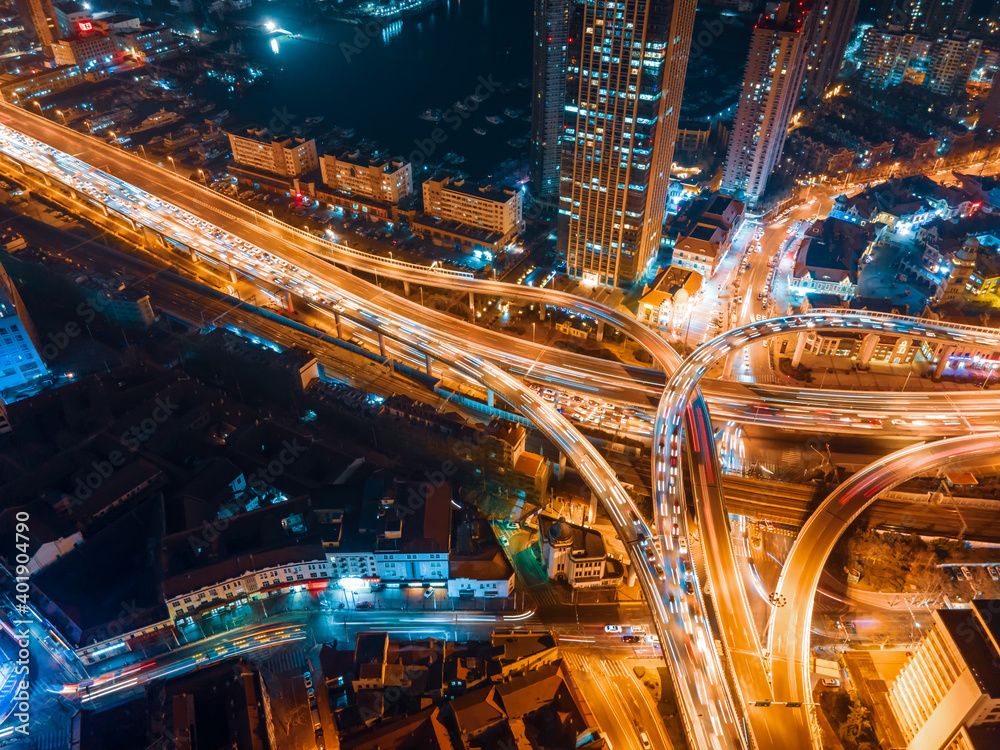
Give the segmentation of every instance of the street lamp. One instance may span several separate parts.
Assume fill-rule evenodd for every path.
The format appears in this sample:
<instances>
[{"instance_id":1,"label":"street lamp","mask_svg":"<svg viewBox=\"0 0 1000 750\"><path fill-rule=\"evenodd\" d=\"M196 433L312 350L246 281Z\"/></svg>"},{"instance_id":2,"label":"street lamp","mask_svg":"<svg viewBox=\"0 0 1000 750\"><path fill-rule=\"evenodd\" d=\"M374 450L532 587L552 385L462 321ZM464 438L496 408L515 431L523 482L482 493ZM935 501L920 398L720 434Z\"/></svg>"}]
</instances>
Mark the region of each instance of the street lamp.
<instances>
[{"instance_id":1,"label":"street lamp","mask_svg":"<svg viewBox=\"0 0 1000 750\"><path fill-rule=\"evenodd\" d=\"M61 109L57 109L56 111L60 116L62 119L64 125L66 125L67 121L64 113Z\"/></svg>"},{"instance_id":2,"label":"street lamp","mask_svg":"<svg viewBox=\"0 0 1000 750\"><path fill-rule=\"evenodd\" d=\"M173 158L174 157L169 156L167 157L170 162L171 162L173 169L176 175L177 171L177 170L175 162Z\"/></svg>"},{"instance_id":3,"label":"street lamp","mask_svg":"<svg viewBox=\"0 0 1000 750\"><path fill-rule=\"evenodd\" d=\"M31 103L35 106L38 107L39 113L42 114L43 110L40 104L37 100L35 100Z\"/></svg>"},{"instance_id":4,"label":"street lamp","mask_svg":"<svg viewBox=\"0 0 1000 750\"><path fill-rule=\"evenodd\" d=\"M207 178L205 174L203 169L199 168L197 172L201 175L204 182L206 186L208 185Z\"/></svg>"}]
</instances>

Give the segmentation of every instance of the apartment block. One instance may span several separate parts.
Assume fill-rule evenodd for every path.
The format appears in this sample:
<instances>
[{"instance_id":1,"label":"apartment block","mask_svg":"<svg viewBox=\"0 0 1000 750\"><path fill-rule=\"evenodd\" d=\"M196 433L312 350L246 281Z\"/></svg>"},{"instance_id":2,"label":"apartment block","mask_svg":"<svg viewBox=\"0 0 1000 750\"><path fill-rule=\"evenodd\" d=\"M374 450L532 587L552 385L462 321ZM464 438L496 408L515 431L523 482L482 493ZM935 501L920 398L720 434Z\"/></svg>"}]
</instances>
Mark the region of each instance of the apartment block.
<instances>
[{"instance_id":1,"label":"apartment block","mask_svg":"<svg viewBox=\"0 0 1000 750\"><path fill-rule=\"evenodd\" d=\"M324 154L319 162L323 181L329 189L338 191L346 195L369 199L391 204L396 204L413 194L412 164L400 158L386 158L376 154L368 156L356 151L344 151L337 154Z\"/></svg>"},{"instance_id":2,"label":"apartment block","mask_svg":"<svg viewBox=\"0 0 1000 750\"><path fill-rule=\"evenodd\" d=\"M228 134L234 160L237 165L268 174L284 177L298 177L319 167L319 162L314 139L290 138L278 138L266 129L250 129Z\"/></svg>"},{"instance_id":3,"label":"apartment block","mask_svg":"<svg viewBox=\"0 0 1000 750\"><path fill-rule=\"evenodd\" d=\"M523 195L520 190L499 188L489 185L481 185L444 174L438 174L424 182L422 186L424 213L433 218L472 227L481 228L500 235L500 245L512 242L524 228L523 213Z\"/></svg>"},{"instance_id":4,"label":"apartment block","mask_svg":"<svg viewBox=\"0 0 1000 750\"><path fill-rule=\"evenodd\" d=\"M105 31L93 29L88 31L81 30L76 35L53 42L52 47L55 62L59 65L78 66L80 70L85 72L96 68L106 67L114 61L116 54L116 49L110 37Z\"/></svg>"}]
</instances>

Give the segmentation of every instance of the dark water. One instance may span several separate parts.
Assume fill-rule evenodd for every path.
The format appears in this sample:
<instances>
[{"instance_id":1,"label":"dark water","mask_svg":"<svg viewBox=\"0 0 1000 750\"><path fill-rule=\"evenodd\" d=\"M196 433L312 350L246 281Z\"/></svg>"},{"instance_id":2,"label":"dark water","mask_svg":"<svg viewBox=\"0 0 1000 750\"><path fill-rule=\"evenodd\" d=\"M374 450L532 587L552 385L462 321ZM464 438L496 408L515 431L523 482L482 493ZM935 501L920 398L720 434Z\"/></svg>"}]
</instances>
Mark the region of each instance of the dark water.
<instances>
[{"instance_id":1,"label":"dark water","mask_svg":"<svg viewBox=\"0 0 1000 750\"><path fill-rule=\"evenodd\" d=\"M276 34L277 52L273 51L271 38L246 38L242 50L268 69L271 85L254 88L224 104L240 122L289 129L309 117L322 115L325 119L313 129L315 135L339 126L356 130L354 140L369 139L418 163L440 163L449 151L467 158L458 168L476 178L485 177L507 159L527 156L527 145L509 146L507 140L528 137L530 123L504 115L504 109L520 110L523 117L529 115L530 89L516 84L531 75L532 0L452 0L445 6L418 17L403 19L383 29L359 27L327 20L303 22L290 14L264 6L259 17L272 20L279 28L306 36L311 40ZM428 108L445 110L446 119L436 124L417 117ZM452 108L457 100L477 109L468 116ZM504 122L490 125L485 116L499 116ZM486 99L478 104L468 97L478 93ZM486 131L486 136L474 133L476 126ZM439 142L432 140L436 128Z\"/></svg>"}]
</instances>

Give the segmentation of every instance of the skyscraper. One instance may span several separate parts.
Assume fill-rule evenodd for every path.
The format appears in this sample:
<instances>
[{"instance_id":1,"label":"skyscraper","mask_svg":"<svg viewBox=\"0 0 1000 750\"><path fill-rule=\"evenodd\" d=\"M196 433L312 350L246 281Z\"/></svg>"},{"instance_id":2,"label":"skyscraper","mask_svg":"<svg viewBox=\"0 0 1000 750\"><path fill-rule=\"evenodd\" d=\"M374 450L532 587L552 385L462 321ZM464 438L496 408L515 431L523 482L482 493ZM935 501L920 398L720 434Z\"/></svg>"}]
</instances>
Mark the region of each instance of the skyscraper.
<instances>
[{"instance_id":1,"label":"skyscraper","mask_svg":"<svg viewBox=\"0 0 1000 750\"><path fill-rule=\"evenodd\" d=\"M800 1L793 8L789 1L785 0L771 13L762 15L754 30L742 90L723 174L722 187L724 191L735 193L749 204L755 203L763 193L780 156L792 114L802 86L809 35L805 25L808 15L808 8Z\"/></svg>"},{"instance_id":2,"label":"skyscraper","mask_svg":"<svg viewBox=\"0 0 1000 750\"><path fill-rule=\"evenodd\" d=\"M530 176L534 195L539 201L555 203L559 195L560 145L565 97L567 48L570 6L570 0L535 0L534 27L533 78L531 122L531 169Z\"/></svg>"},{"instance_id":3,"label":"skyscraper","mask_svg":"<svg viewBox=\"0 0 1000 750\"><path fill-rule=\"evenodd\" d=\"M559 226L560 247L565 249L568 275L606 286L632 286L639 280L658 250L697 0L585 0L573 15L568 41L567 84L560 181Z\"/></svg>"},{"instance_id":4,"label":"skyscraper","mask_svg":"<svg viewBox=\"0 0 1000 750\"><path fill-rule=\"evenodd\" d=\"M52 57L52 42L62 38L60 32L55 12L51 0L15 0L15 6L26 27L33 29L41 44L44 52L47 56Z\"/></svg>"},{"instance_id":5,"label":"skyscraper","mask_svg":"<svg viewBox=\"0 0 1000 750\"><path fill-rule=\"evenodd\" d=\"M859 6L859 0L819 0L813 12L813 28L804 77L804 93L808 96L821 98L826 90L836 79L841 67L845 51L850 40Z\"/></svg>"}]
</instances>

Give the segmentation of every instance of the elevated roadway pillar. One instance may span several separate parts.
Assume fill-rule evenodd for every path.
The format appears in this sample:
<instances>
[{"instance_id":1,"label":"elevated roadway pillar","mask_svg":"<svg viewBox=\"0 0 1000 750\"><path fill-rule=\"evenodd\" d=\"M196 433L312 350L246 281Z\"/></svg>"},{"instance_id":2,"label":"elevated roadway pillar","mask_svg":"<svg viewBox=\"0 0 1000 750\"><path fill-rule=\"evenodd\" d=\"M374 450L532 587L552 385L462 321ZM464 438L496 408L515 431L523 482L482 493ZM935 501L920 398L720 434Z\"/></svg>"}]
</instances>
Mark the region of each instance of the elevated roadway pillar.
<instances>
[{"instance_id":1,"label":"elevated roadway pillar","mask_svg":"<svg viewBox=\"0 0 1000 750\"><path fill-rule=\"evenodd\" d=\"M798 367L801 361L801 358L806 346L806 333L800 331L797 336L797 343L793 355L791 365L793 368Z\"/></svg>"},{"instance_id":2,"label":"elevated roadway pillar","mask_svg":"<svg viewBox=\"0 0 1000 750\"><path fill-rule=\"evenodd\" d=\"M476 315L474 293L471 289L469 292L469 316L470 322L475 322Z\"/></svg>"},{"instance_id":3,"label":"elevated roadway pillar","mask_svg":"<svg viewBox=\"0 0 1000 750\"><path fill-rule=\"evenodd\" d=\"M377 332L378 338L379 348L381 356L388 357L386 349L384 336L381 332Z\"/></svg>"},{"instance_id":4,"label":"elevated roadway pillar","mask_svg":"<svg viewBox=\"0 0 1000 750\"><path fill-rule=\"evenodd\" d=\"M494 392L492 388L487 388L487 406L492 409L494 406Z\"/></svg>"},{"instance_id":5,"label":"elevated roadway pillar","mask_svg":"<svg viewBox=\"0 0 1000 750\"><path fill-rule=\"evenodd\" d=\"M939 351L939 358L934 370L932 378L937 381L941 379L950 357L955 352L955 345L942 345Z\"/></svg>"},{"instance_id":6,"label":"elevated roadway pillar","mask_svg":"<svg viewBox=\"0 0 1000 750\"><path fill-rule=\"evenodd\" d=\"M605 324L603 320L599 320L598 323L596 335L596 341L599 342L603 341L603 337Z\"/></svg>"},{"instance_id":7,"label":"elevated roadway pillar","mask_svg":"<svg viewBox=\"0 0 1000 750\"><path fill-rule=\"evenodd\" d=\"M857 367L861 370L867 370L872 355L879 340L879 335L876 333L870 333L865 337L859 354Z\"/></svg>"},{"instance_id":8,"label":"elevated roadway pillar","mask_svg":"<svg viewBox=\"0 0 1000 750\"><path fill-rule=\"evenodd\" d=\"M282 296L285 306L286 310L290 313L294 312L292 297L291 292L285 289Z\"/></svg>"},{"instance_id":9,"label":"elevated roadway pillar","mask_svg":"<svg viewBox=\"0 0 1000 750\"><path fill-rule=\"evenodd\" d=\"M408 280L404 280L403 283L403 287L405 296L409 297L410 295L410 283Z\"/></svg>"},{"instance_id":10,"label":"elevated roadway pillar","mask_svg":"<svg viewBox=\"0 0 1000 750\"><path fill-rule=\"evenodd\" d=\"M428 375L432 375L432 359L429 353L425 353L425 370Z\"/></svg>"},{"instance_id":11,"label":"elevated roadway pillar","mask_svg":"<svg viewBox=\"0 0 1000 750\"><path fill-rule=\"evenodd\" d=\"M335 311L334 316L337 333L338 338L343 339L344 337L342 321L340 313Z\"/></svg>"},{"instance_id":12,"label":"elevated roadway pillar","mask_svg":"<svg viewBox=\"0 0 1000 750\"><path fill-rule=\"evenodd\" d=\"M229 269L229 273L231 282L235 284L239 281L235 270L230 266Z\"/></svg>"}]
</instances>

